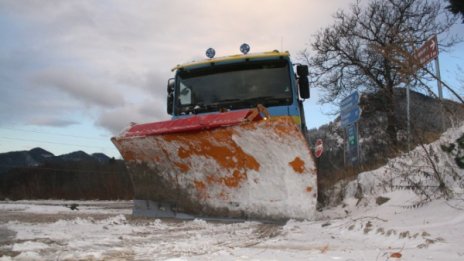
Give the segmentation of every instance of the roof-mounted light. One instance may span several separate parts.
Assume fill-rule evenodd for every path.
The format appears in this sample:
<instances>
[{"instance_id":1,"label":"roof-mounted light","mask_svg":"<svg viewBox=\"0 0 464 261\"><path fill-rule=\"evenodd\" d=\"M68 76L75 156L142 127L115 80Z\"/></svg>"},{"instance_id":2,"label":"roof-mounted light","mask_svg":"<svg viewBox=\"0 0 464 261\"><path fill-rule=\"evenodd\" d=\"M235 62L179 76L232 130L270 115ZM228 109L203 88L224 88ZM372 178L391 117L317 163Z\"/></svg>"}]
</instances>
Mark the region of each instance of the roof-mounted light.
<instances>
[{"instance_id":1,"label":"roof-mounted light","mask_svg":"<svg viewBox=\"0 0 464 261\"><path fill-rule=\"evenodd\" d=\"M215 54L215 50L212 48L208 48L206 51L206 56L211 59L212 58L214 58Z\"/></svg>"},{"instance_id":2,"label":"roof-mounted light","mask_svg":"<svg viewBox=\"0 0 464 261\"><path fill-rule=\"evenodd\" d=\"M250 46L248 44L244 43L240 46L240 51L244 54L246 55L250 50Z\"/></svg>"}]
</instances>

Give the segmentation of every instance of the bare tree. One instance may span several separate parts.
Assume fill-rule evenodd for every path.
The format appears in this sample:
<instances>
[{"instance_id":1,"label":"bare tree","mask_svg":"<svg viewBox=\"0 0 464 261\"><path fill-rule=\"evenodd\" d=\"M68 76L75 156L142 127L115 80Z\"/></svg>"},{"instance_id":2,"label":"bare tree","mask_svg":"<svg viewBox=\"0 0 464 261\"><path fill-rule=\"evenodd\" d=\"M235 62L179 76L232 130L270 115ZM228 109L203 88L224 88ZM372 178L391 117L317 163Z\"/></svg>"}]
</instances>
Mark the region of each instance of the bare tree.
<instances>
[{"instance_id":1,"label":"bare tree","mask_svg":"<svg viewBox=\"0 0 464 261\"><path fill-rule=\"evenodd\" d=\"M313 86L321 87L324 92L321 102L331 102L339 100L354 90L358 90L366 92L380 92L383 98L384 110L387 116L387 132L392 143L397 143L396 134L397 122L394 110L394 89L409 84L414 85L413 79L420 79L417 74L425 74L424 70L412 69L415 62L409 59L415 48L421 45L431 36L435 34L439 35L448 32L451 27L456 24L457 18L449 14L444 8L440 0L370 0L364 8L359 0L351 5L349 12L339 11L334 15L335 23L317 33L311 45L313 53L308 50L303 51L302 55L310 67L310 76ZM456 43L454 39L446 43L441 43L442 50Z\"/></svg>"},{"instance_id":2,"label":"bare tree","mask_svg":"<svg viewBox=\"0 0 464 261\"><path fill-rule=\"evenodd\" d=\"M460 0L449 0L449 4L447 7L447 9L451 12L456 15L460 14L463 20L463 24L464 22L464 1Z\"/></svg>"}]
</instances>

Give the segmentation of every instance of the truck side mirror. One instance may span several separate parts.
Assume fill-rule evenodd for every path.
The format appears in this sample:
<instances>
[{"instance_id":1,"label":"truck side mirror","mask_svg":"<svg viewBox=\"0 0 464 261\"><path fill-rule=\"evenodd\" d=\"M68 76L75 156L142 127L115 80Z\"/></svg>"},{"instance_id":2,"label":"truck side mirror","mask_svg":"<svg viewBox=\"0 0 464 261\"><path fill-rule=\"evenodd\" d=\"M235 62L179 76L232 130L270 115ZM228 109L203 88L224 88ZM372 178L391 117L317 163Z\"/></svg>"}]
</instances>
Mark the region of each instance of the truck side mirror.
<instances>
[{"instance_id":1,"label":"truck side mirror","mask_svg":"<svg viewBox=\"0 0 464 261\"><path fill-rule=\"evenodd\" d=\"M304 76L308 76L309 74L308 66L307 65L303 65L299 64L298 66L297 64L297 75L300 77Z\"/></svg>"},{"instance_id":2,"label":"truck side mirror","mask_svg":"<svg viewBox=\"0 0 464 261\"><path fill-rule=\"evenodd\" d=\"M167 89L167 112L170 116L171 115L173 114L174 96L174 90L175 82L174 78L172 78L168 80Z\"/></svg>"},{"instance_id":3,"label":"truck side mirror","mask_svg":"<svg viewBox=\"0 0 464 261\"><path fill-rule=\"evenodd\" d=\"M298 81L300 97L304 99L308 99L310 96L309 82L308 77L309 73L308 66L306 65L297 65L297 69Z\"/></svg>"}]
</instances>

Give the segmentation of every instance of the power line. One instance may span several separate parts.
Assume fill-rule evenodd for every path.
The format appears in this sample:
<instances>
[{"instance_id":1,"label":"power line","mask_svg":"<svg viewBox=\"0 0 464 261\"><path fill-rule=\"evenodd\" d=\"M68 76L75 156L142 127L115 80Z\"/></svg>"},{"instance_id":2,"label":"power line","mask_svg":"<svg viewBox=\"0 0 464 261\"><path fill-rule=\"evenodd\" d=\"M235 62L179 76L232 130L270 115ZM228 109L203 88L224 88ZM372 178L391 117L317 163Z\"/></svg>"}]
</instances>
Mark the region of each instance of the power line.
<instances>
[{"instance_id":1,"label":"power line","mask_svg":"<svg viewBox=\"0 0 464 261\"><path fill-rule=\"evenodd\" d=\"M58 133L48 132L33 130L18 129L14 128L0 127L0 129L10 130L15 131L28 132L42 134L58 136L70 137L83 139L98 140L105 140L105 139L94 137L86 136L74 135Z\"/></svg>"},{"instance_id":2,"label":"power line","mask_svg":"<svg viewBox=\"0 0 464 261\"><path fill-rule=\"evenodd\" d=\"M17 138L7 137L0 137L0 139L13 140L27 142L34 142L52 144L58 145L73 146L81 147L94 148L102 149L105 148L111 148L113 147L105 146L96 146L77 144L66 143L47 141L38 140L28 139Z\"/></svg>"},{"instance_id":3,"label":"power line","mask_svg":"<svg viewBox=\"0 0 464 261\"><path fill-rule=\"evenodd\" d=\"M79 170L73 169L55 168L46 167L36 166L26 166L16 165L0 164L0 166L15 168L30 168L42 170L49 170L65 172L73 172L98 173L114 173L119 172L119 170L111 171L106 171L88 170Z\"/></svg>"}]
</instances>

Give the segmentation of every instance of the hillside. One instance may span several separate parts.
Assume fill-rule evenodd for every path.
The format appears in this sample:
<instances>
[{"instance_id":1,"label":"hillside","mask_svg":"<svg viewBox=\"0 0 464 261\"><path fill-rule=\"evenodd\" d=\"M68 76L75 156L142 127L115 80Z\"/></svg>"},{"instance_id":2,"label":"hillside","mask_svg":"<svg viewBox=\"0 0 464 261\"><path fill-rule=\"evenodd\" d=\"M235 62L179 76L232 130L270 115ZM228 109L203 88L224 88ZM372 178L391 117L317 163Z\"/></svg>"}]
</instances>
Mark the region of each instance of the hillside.
<instances>
[{"instance_id":1,"label":"hillside","mask_svg":"<svg viewBox=\"0 0 464 261\"><path fill-rule=\"evenodd\" d=\"M28 151L17 151L4 153L0 153L0 175L15 167L20 167L35 166L44 163L48 159L55 156L51 153L41 148L35 148Z\"/></svg>"},{"instance_id":2,"label":"hillside","mask_svg":"<svg viewBox=\"0 0 464 261\"><path fill-rule=\"evenodd\" d=\"M123 161L110 158L102 153L95 153L91 155L81 151L56 156L40 147L27 151L19 151L4 153L0 153L0 199L57 199L131 199L133 194L132 185Z\"/></svg>"},{"instance_id":3,"label":"hillside","mask_svg":"<svg viewBox=\"0 0 464 261\"><path fill-rule=\"evenodd\" d=\"M395 113L399 123L397 134L399 144L395 145L390 142L386 133L386 114L382 109L382 97L376 94L362 95L360 104L363 110L359 123L360 165L355 167L344 164L344 130L340 128L339 117L334 121L317 129L309 129L309 136L311 141L321 138L324 142L324 153L318 161L319 173L319 201L324 205L328 204L333 185L340 180L345 179L349 180L355 178L357 173L374 169L386 164L389 158L396 157L407 150L406 102L404 89L396 89L395 94ZM442 119L446 128L453 126L464 119L464 105L446 100L444 101L445 113L441 114L441 104L435 99L416 92L411 92L411 149L420 144L433 142L442 134Z\"/></svg>"},{"instance_id":4,"label":"hillside","mask_svg":"<svg viewBox=\"0 0 464 261\"><path fill-rule=\"evenodd\" d=\"M81 161L97 161L101 163L108 163L110 159L108 156L102 153L95 153L90 155L82 151L77 151L66 154L56 156L50 152L38 147L39 148L34 148L28 151L17 151L2 153L0 153L0 175L4 174L9 170L14 168L23 167L27 167L38 166L43 164L52 162Z\"/></svg>"}]
</instances>

